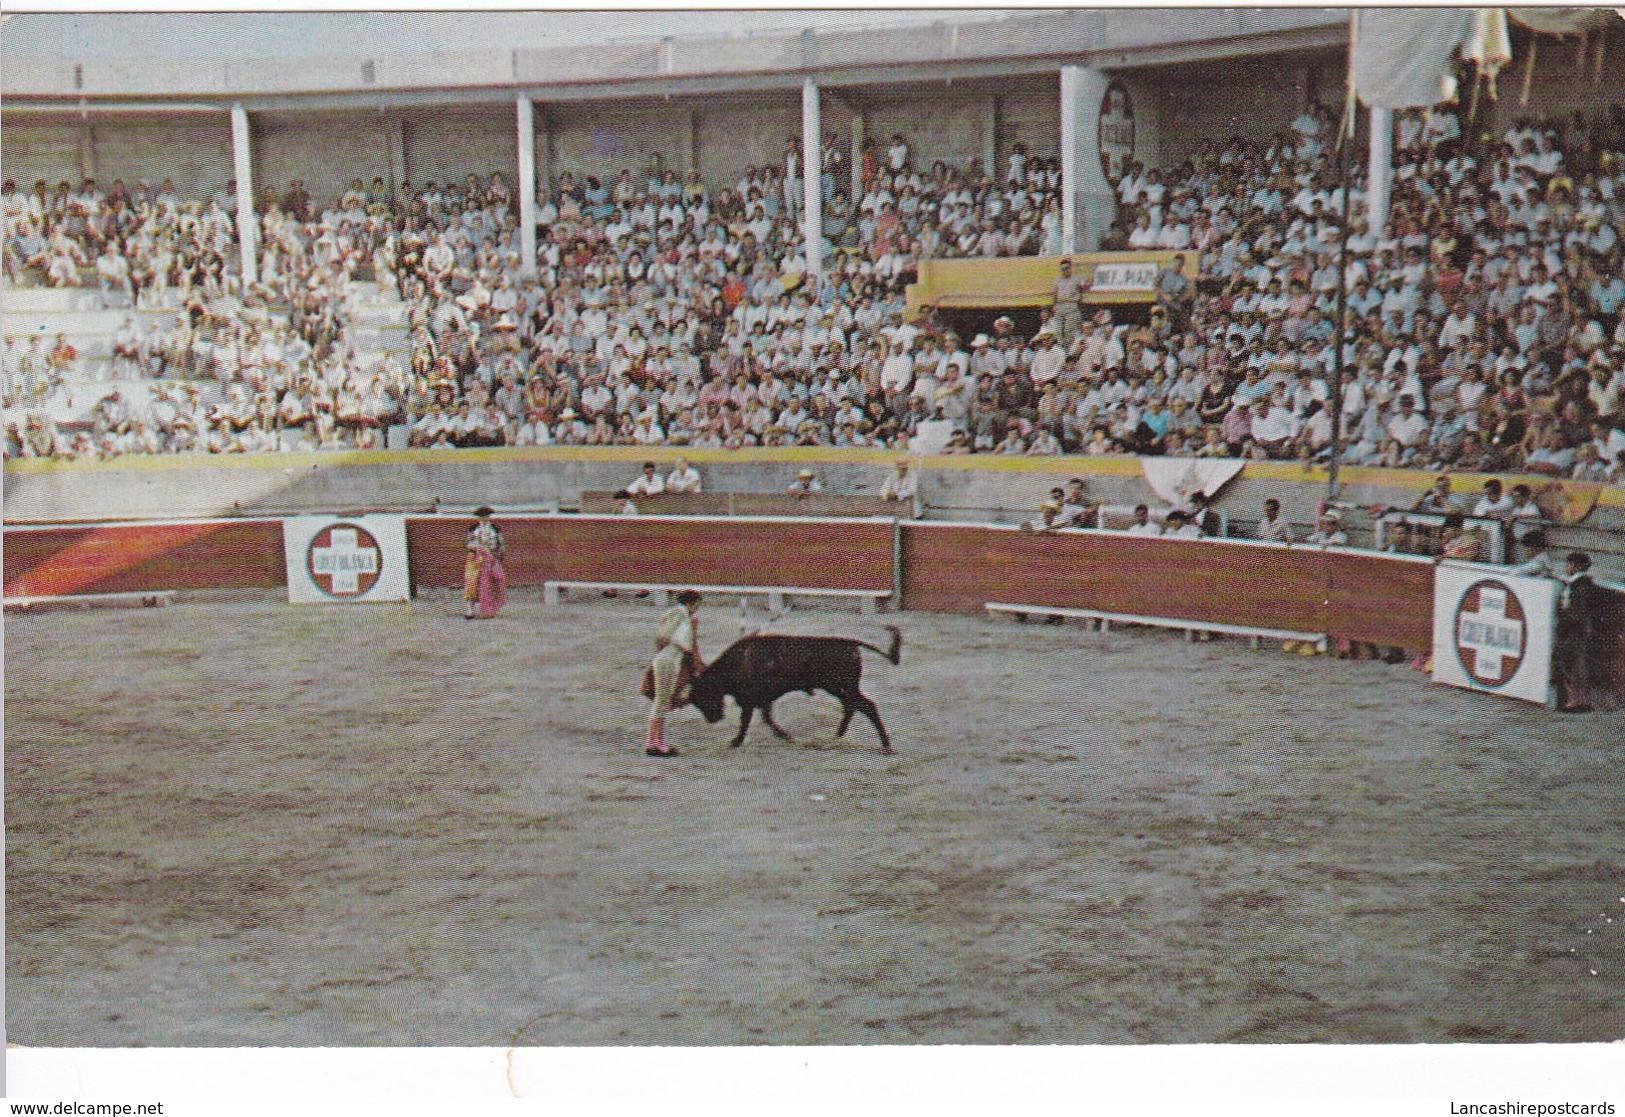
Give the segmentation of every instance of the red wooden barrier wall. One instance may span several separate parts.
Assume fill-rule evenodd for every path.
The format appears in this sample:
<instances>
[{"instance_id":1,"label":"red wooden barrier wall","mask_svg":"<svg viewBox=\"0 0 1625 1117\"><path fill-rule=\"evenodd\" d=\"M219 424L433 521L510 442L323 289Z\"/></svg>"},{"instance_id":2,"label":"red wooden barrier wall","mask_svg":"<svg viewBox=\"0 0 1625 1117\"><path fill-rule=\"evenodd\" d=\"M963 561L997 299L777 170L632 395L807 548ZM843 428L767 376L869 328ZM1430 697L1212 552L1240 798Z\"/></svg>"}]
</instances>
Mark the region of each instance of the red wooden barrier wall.
<instances>
[{"instance_id":1,"label":"red wooden barrier wall","mask_svg":"<svg viewBox=\"0 0 1625 1117\"><path fill-rule=\"evenodd\" d=\"M553 563L559 579L588 581L619 579L684 584L727 584L891 591L893 565L893 528L891 522L838 522L806 520L694 520L635 517L570 517L553 520Z\"/></svg>"},{"instance_id":2,"label":"red wooden barrier wall","mask_svg":"<svg viewBox=\"0 0 1625 1117\"><path fill-rule=\"evenodd\" d=\"M1034 533L981 525L904 523L901 552L904 608L979 614L989 600L1305 631L1419 651L1431 643L1433 566L1380 555L1088 533ZM678 584L738 584L886 590L892 588L893 530L890 522L567 516L499 519L508 542L508 574L512 585L538 585L545 580L640 580ZM280 586L285 579L279 520L222 520L126 525L7 528L3 577L7 596ZM408 518L407 533L414 581L422 587L460 585L467 519ZM1625 694L1625 595L1612 594L1604 628L1603 675L1614 690Z\"/></svg>"},{"instance_id":3,"label":"red wooden barrier wall","mask_svg":"<svg viewBox=\"0 0 1625 1117\"><path fill-rule=\"evenodd\" d=\"M276 586L285 584L281 523L276 520L218 520L112 526L6 529L4 543L4 592L7 597L122 592L168 589L214 589Z\"/></svg>"},{"instance_id":4,"label":"red wooden barrier wall","mask_svg":"<svg viewBox=\"0 0 1625 1117\"><path fill-rule=\"evenodd\" d=\"M903 531L903 597L907 608L976 613L989 601L1082 608L1110 612L1294 630L1422 648L1431 641L1432 566L1425 563L1382 556L1326 552L1317 549L1264 547L1233 542L1155 539L1104 533L1042 533L969 525L905 524Z\"/></svg>"},{"instance_id":5,"label":"red wooden barrier wall","mask_svg":"<svg viewBox=\"0 0 1625 1117\"><path fill-rule=\"evenodd\" d=\"M1434 594L1434 566L1429 562L1342 552L1328 555L1333 568L1328 583L1328 617L1326 630L1332 637L1420 651L1432 645L1432 606Z\"/></svg>"},{"instance_id":6,"label":"red wooden barrier wall","mask_svg":"<svg viewBox=\"0 0 1625 1117\"><path fill-rule=\"evenodd\" d=\"M452 517L408 518L407 531L411 573L415 585L427 587L461 586L463 577L466 534L476 521ZM535 518L497 518L496 522L503 533L507 548L505 570L510 586L539 585L554 575L551 519Z\"/></svg>"},{"instance_id":7,"label":"red wooden barrier wall","mask_svg":"<svg viewBox=\"0 0 1625 1117\"><path fill-rule=\"evenodd\" d=\"M728 584L888 591L892 588L893 528L889 521L760 520L598 516L496 518L507 543L506 571L511 585L538 585L549 579L584 581L644 581L675 584ZM414 579L422 586L461 585L464 536L472 520L438 518L408 520L408 540Z\"/></svg>"}]
</instances>

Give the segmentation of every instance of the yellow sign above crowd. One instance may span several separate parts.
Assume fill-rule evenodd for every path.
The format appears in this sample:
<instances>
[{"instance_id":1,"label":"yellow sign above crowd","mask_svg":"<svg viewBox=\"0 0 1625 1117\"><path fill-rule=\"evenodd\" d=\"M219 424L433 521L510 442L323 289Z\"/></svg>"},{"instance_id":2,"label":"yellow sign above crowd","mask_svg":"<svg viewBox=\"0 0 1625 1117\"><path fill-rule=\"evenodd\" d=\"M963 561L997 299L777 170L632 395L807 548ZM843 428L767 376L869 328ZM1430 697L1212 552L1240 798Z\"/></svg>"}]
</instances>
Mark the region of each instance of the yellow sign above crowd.
<instances>
[{"instance_id":1,"label":"yellow sign above crowd","mask_svg":"<svg viewBox=\"0 0 1625 1117\"><path fill-rule=\"evenodd\" d=\"M908 317L912 318L925 306L954 309L1041 307L1053 304L1053 289L1062 259L1071 259L1076 274L1091 285L1082 302L1097 305L1144 304L1155 300L1155 278L1160 269L1171 265L1178 253L1167 249L1123 252L1091 252L1051 256L975 259L933 259L919 262L918 281L906 289ZM1184 274L1195 280L1198 267L1197 252L1185 252Z\"/></svg>"}]
</instances>

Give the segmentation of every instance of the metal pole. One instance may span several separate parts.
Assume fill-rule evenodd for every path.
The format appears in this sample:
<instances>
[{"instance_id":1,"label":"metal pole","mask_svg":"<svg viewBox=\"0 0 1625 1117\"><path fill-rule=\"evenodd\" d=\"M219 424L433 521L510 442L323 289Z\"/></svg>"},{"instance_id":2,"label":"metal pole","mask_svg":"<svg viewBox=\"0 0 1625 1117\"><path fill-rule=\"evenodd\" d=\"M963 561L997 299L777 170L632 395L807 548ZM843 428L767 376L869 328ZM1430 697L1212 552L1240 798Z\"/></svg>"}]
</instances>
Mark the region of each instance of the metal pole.
<instances>
[{"instance_id":1,"label":"metal pole","mask_svg":"<svg viewBox=\"0 0 1625 1117\"><path fill-rule=\"evenodd\" d=\"M1349 331L1347 327L1347 263L1350 226L1350 151L1354 126L1352 113L1345 113L1345 125L1339 129L1338 144L1342 196L1339 237L1338 276L1334 337L1333 385L1330 393L1331 439L1331 456L1329 461L1327 501L1335 500L1338 494L1340 461L1343 447L1342 412L1344 377L1344 351Z\"/></svg>"}]
</instances>

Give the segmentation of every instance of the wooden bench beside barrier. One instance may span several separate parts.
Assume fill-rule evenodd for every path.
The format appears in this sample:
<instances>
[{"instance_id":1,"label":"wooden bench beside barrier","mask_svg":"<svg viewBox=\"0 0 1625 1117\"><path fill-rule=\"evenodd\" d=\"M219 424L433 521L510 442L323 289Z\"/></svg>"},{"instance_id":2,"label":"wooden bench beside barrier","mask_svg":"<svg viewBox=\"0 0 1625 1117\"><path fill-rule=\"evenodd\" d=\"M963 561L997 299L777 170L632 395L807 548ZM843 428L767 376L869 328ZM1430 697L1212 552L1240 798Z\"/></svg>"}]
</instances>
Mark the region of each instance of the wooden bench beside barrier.
<instances>
[{"instance_id":1,"label":"wooden bench beside barrier","mask_svg":"<svg viewBox=\"0 0 1625 1117\"><path fill-rule=\"evenodd\" d=\"M989 613L1007 613L1022 616L1029 614L1075 618L1098 622L1101 631L1108 631L1111 623L1139 625L1184 630L1189 641L1198 633L1248 636L1252 647L1257 648L1261 638L1287 640L1313 644L1318 652L1326 652L1327 634L1218 623L1203 622L1108 612L1092 609L1023 605L989 601L985 607Z\"/></svg>"},{"instance_id":2,"label":"wooden bench beside barrier","mask_svg":"<svg viewBox=\"0 0 1625 1117\"><path fill-rule=\"evenodd\" d=\"M880 611L882 602L890 598L890 590L838 589L782 586L678 584L648 582L549 580L544 583L544 602L549 605L558 605L564 592L571 589L607 592L633 591L650 593L659 607L667 605L669 595L683 589L692 589L704 595L739 596L743 608L752 596L765 596L769 611L775 614L787 612L787 600L796 597L815 597L857 601L861 614L872 615Z\"/></svg>"},{"instance_id":3,"label":"wooden bench beside barrier","mask_svg":"<svg viewBox=\"0 0 1625 1117\"><path fill-rule=\"evenodd\" d=\"M74 609L121 608L162 608L171 604L175 590L107 593L22 596L4 597L4 611L9 612L37 612Z\"/></svg>"}]
</instances>

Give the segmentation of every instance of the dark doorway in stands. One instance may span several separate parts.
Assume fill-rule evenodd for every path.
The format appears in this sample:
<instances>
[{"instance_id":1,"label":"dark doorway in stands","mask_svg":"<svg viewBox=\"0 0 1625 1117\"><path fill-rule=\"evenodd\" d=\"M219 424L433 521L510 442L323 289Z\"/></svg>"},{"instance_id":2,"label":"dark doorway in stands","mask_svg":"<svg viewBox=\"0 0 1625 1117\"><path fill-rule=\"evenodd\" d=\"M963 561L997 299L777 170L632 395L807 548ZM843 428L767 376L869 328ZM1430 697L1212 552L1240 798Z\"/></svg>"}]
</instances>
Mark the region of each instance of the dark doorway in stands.
<instances>
[{"instance_id":1,"label":"dark doorway in stands","mask_svg":"<svg viewBox=\"0 0 1625 1117\"><path fill-rule=\"evenodd\" d=\"M937 321L958 335L967 347L977 334L983 333L993 336L993 322L1002 315L1013 319L1015 335L1022 338L1031 338L1041 326L1041 307L993 308L940 308L935 311ZM1109 305L1114 324L1146 325L1150 319L1151 302ZM1085 306L1085 316L1091 316L1100 306Z\"/></svg>"}]
</instances>

